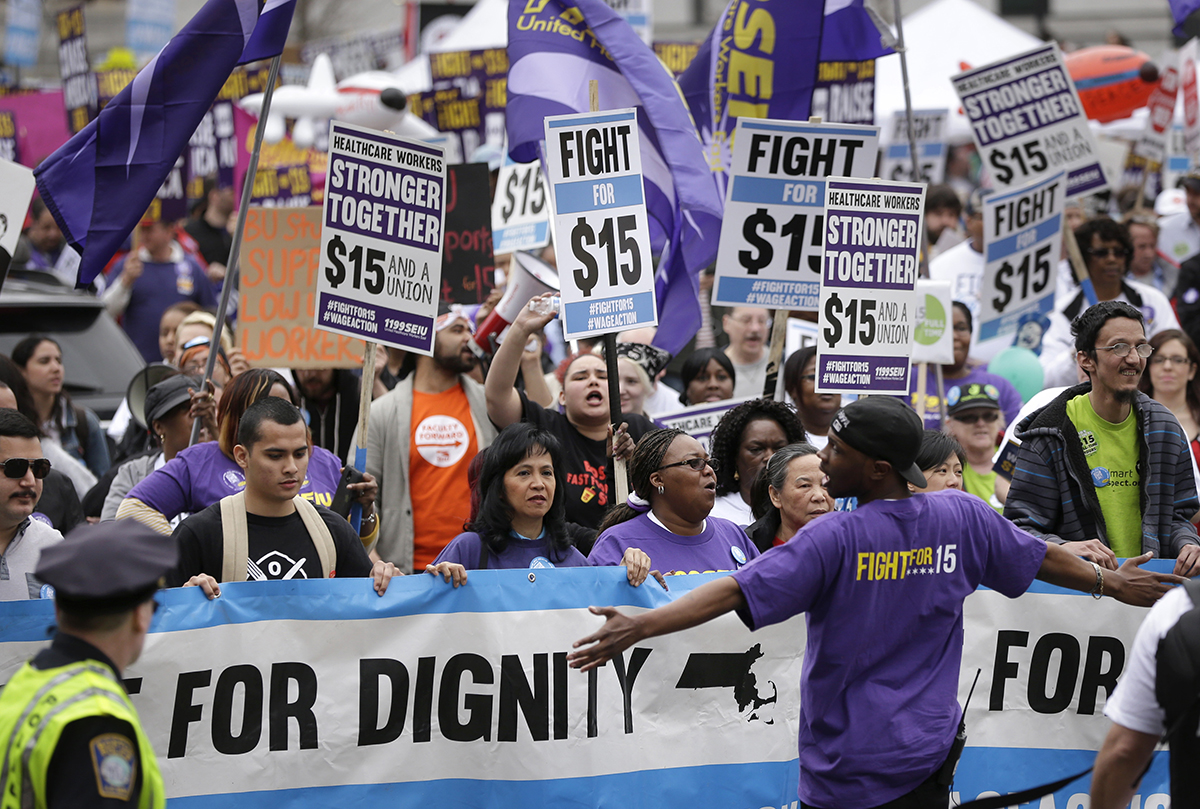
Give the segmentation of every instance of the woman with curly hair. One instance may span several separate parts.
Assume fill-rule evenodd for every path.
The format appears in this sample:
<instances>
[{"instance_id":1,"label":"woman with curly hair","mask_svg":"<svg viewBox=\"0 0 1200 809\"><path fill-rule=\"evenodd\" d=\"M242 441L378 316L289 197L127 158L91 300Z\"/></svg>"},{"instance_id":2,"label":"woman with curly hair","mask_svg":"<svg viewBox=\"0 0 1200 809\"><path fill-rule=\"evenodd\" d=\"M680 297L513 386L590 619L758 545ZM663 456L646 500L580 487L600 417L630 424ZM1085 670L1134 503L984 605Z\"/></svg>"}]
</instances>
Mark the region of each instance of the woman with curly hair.
<instances>
[{"instance_id":1,"label":"woman with curly hair","mask_svg":"<svg viewBox=\"0 0 1200 809\"><path fill-rule=\"evenodd\" d=\"M626 502L610 509L601 525L601 533L589 555L593 565L617 565L629 548L639 548L649 555L650 563L666 575L736 570L758 554L758 550L742 530L731 522L710 516L716 490L715 459L710 459L698 440L677 429L662 429L649 432L639 441L632 454L628 470L632 492Z\"/></svg>"},{"instance_id":2,"label":"woman with curly hair","mask_svg":"<svg viewBox=\"0 0 1200 809\"><path fill-rule=\"evenodd\" d=\"M717 474L717 499L712 511L713 516L729 520L744 528L754 522L751 510L753 484L760 470L774 452L789 444L806 441L806 433L796 412L787 404L766 399L755 399L734 407L723 416L711 435L710 447L712 455L721 465Z\"/></svg>"}]
</instances>

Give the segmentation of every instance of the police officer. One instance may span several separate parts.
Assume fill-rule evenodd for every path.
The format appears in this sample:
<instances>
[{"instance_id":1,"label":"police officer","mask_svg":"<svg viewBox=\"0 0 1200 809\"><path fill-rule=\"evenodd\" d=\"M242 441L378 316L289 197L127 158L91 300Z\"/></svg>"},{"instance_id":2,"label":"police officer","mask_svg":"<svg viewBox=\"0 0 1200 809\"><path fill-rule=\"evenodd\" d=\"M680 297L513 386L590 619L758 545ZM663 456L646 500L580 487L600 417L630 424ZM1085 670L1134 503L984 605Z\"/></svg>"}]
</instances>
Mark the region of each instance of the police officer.
<instances>
[{"instance_id":1,"label":"police officer","mask_svg":"<svg viewBox=\"0 0 1200 809\"><path fill-rule=\"evenodd\" d=\"M156 607L154 596L164 574L178 563L175 545L135 520L126 520L76 528L60 543L43 550L35 575L54 590L57 630L50 645L17 671L0 694L0 743L4 759L0 775L0 807L133 807L152 809L165 807L164 785L152 749L121 679L123 670L138 659Z\"/></svg>"}]
</instances>

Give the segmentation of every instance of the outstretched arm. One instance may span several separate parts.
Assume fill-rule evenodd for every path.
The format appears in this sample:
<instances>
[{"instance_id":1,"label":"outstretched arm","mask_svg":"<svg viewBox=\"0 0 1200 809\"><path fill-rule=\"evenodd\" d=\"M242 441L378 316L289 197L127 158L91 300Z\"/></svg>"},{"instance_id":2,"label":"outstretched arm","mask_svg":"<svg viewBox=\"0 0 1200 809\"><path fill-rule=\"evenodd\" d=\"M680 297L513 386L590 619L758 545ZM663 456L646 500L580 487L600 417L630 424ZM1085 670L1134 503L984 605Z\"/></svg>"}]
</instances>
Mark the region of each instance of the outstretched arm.
<instances>
[{"instance_id":1,"label":"outstretched arm","mask_svg":"<svg viewBox=\"0 0 1200 809\"><path fill-rule=\"evenodd\" d=\"M586 671L601 665L640 640L683 630L699 625L730 611L743 607L746 602L740 587L731 575L703 585L687 595L667 605L634 617L627 616L610 607L589 607L591 613L606 616L606 623L596 632L576 642L567 660L571 666Z\"/></svg>"},{"instance_id":2,"label":"outstretched arm","mask_svg":"<svg viewBox=\"0 0 1200 809\"><path fill-rule=\"evenodd\" d=\"M1140 569L1140 565L1149 560L1153 554L1146 553L1139 557L1128 559L1116 570L1100 571L1101 594L1111 596L1124 603L1139 606L1150 606L1171 589L1171 585L1183 583L1186 579L1172 574L1161 574ZM1093 565L1077 556L1066 546L1047 543L1047 551L1036 578L1055 585L1085 592L1095 592L1097 581L1097 572Z\"/></svg>"}]
</instances>

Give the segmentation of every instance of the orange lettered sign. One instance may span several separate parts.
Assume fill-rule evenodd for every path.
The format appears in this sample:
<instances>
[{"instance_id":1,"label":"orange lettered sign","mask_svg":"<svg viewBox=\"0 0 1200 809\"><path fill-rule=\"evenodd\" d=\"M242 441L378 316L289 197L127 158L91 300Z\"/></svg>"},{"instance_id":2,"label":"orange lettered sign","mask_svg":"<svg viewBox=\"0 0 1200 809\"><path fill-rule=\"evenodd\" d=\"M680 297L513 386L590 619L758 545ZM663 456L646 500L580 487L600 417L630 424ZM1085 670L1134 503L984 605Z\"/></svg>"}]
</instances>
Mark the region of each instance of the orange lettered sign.
<instances>
[{"instance_id":1,"label":"orange lettered sign","mask_svg":"<svg viewBox=\"0 0 1200 809\"><path fill-rule=\"evenodd\" d=\"M313 328L316 281L321 268L319 252L322 208L315 206L304 208L277 208L251 207L248 213L240 253L238 344L251 365L256 367L341 368L362 367L364 341Z\"/></svg>"}]
</instances>

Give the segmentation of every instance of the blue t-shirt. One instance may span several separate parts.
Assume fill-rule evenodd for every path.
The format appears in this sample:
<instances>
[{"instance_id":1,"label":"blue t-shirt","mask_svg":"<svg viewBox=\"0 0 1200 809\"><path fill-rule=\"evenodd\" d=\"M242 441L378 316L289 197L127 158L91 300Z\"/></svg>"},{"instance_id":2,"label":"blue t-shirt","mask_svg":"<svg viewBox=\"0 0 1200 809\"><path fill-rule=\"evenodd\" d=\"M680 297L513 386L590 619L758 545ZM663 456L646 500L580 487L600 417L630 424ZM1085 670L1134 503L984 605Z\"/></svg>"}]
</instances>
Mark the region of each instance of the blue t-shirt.
<instances>
[{"instance_id":1,"label":"blue t-shirt","mask_svg":"<svg viewBox=\"0 0 1200 809\"><path fill-rule=\"evenodd\" d=\"M143 274L133 284L130 300L122 317L122 327L147 362L162 362L158 341L160 320L163 312L172 305L184 301L192 301L203 307L212 308L217 304L216 295L204 270L193 257L185 254L179 262L145 262ZM126 260L122 259L114 270L112 283L118 283Z\"/></svg>"},{"instance_id":2,"label":"blue t-shirt","mask_svg":"<svg viewBox=\"0 0 1200 809\"><path fill-rule=\"evenodd\" d=\"M637 517L607 529L598 538L588 557L592 565L619 565L625 551L631 547L640 549L650 557L651 568L659 570L665 575L730 571L735 570L759 555L758 549L741 528L731 521L712 517L707 519L704 531L694 536L676 535L656 523L645 513Z\"/></svg>"},{"instance_id":3,"label":"blue t-shirt","mask_svg":"<svg viewBox=\"0 0 1200 809\"><path fill-rule=\"evenodd\" d=\"M496 553L489 548L486 568L490 570L536 568L589 566L589 561L575 547L570 546L563 552L555 551L544 530L538 538L532 539L513 534L501 553ZM451 562L460 564L469 570L478 569L481 556L482 538L476 532L466 532L457 536L439 554L434 563Z\"/></svg>"},{"instance_id":4,"label":"blue t-shirt","mask_svg":"<svg viewBox=\"0 0 1200 809\"><path fill-rule=\"evenodd\" d=\"M805 526L789 543L774 548L733 575L747 602L738 615L753 629L779 622L804 611L807 615L807 644L802 670L799 745L801 802L817 806L864 809L886 803L913 790L942 765L956 733L961 711L956 700L963 642L962 601L981 584L1014 598L1024 592L1034 580L1047 550L1044 542L1016 528L981 500L963 492L948 490L899 500L873 501L850 512L833 512Z\"/></svg>"}]
</instances>

